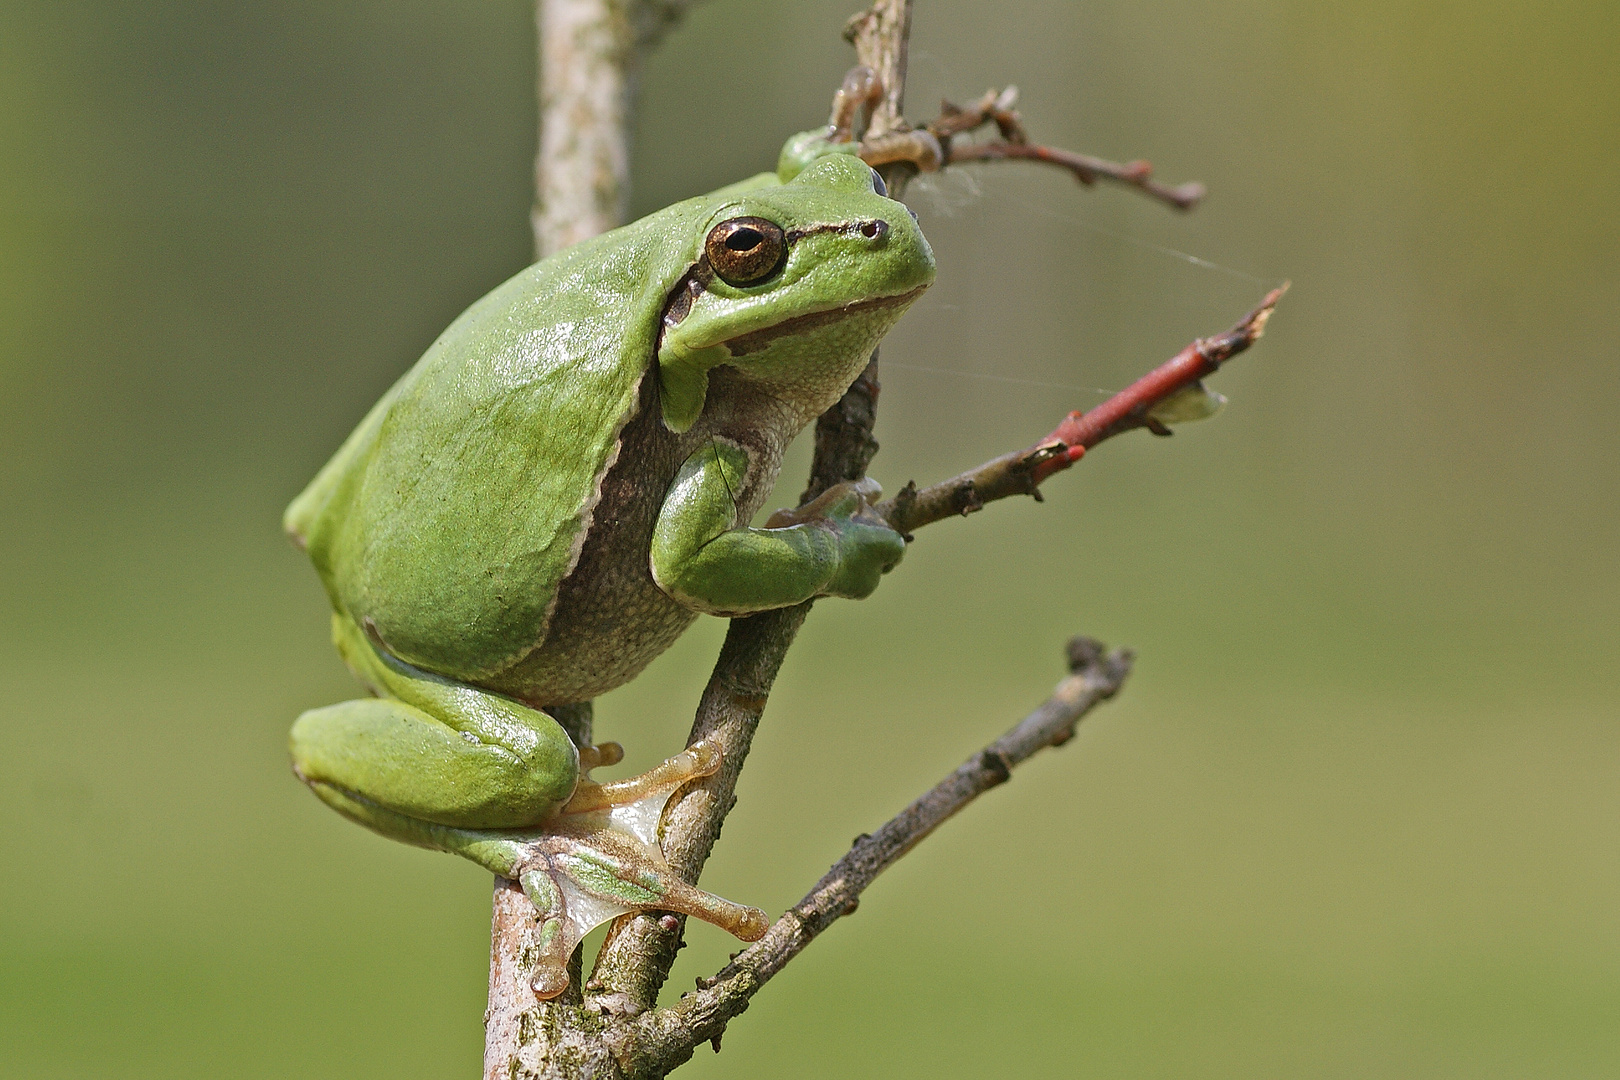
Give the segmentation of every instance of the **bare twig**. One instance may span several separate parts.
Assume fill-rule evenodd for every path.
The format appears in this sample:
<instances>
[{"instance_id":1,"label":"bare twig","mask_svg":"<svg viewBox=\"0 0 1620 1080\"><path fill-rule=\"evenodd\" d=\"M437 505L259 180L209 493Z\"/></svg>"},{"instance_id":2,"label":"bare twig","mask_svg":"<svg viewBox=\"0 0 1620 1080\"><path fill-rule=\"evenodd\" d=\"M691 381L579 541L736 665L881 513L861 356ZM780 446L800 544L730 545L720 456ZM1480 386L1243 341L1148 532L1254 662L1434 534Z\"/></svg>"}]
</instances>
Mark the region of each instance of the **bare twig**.
<instances>
[{"instance_id":1,"label":"bare twig","mask_svg":"<svg viewBox=\"0 0 1620 1080\"><path fill-rule=\"evenodd\" d=\"M636 46L644 53L656 46L666 32L678 24L699 0L639 0L630 6L629 15L635 34Z\"/></svg>"},{"instance_id":2,"label":"bare twig","mask_svg":"<svg viewBox=\"0 0 1620 1080\"><path fill-rule=\"evenodd\" d=\"M1076 725L1093 707L1117 694L1130 670L1132 655L1124 650L1109 652L1092 639L1074 638L1067 647L1072 674L1058 685L1049 699L999 739L977 753L870 836L862 836L802 900L775 922L763 939L748 947L712 978L699 981L699 989L670 1006L638 1018L626 1034L625 1048L657 1076L687 1060L696 1045L721 1037L728 1021L746 1009L752 996L835 920L854 911L862 892L880 874L976 797L1008 780L1012 769L1045 747L1061 745L1073 736Z\"/></svg>"},{"instance_id":3,"label":"bare twig","mask_svg":"<svg viewBox=\"0 0 1620 1080\"><path fill-rule=\"evenodd\" d=\"M622 224L628 204L631 92L636 69L634 30L621 5L601 0L539 0L537 7L539 54L539 142L535 166L536 202L531 217L537 258Z\"/></svg>"},{"instance_id":4,"label":"bare twig","mask_svg":"<svg viewBox=\"0 0 1620 1080\"><path fill-rule=\"evenodd\" d=\"M663 1009L654 1007L680 944L685 920L675 915L631 915L614 923L589 982L572 972L569 992L550 1002L534 1002L524 974L533 957L533 913L518 888L497 882L485 1076L612 1078L660 1076L689 1058L700 1042L715 1041L758 989L833 921L852 910L864 887L969 800L1007 779L1010 769L1041 748L1065 742L1084 713L1120 689L1130 658L1079 638L1071 645L1072 672L1045 705L852 850L767 935L694 993ZM535 222L538 248L548 252L620 222L623 211L628 100L639 47L682 12L693 0L632 0L628 10L614 0L540 0L544 27L549 7L576 20L546 32L577 52L572 84L542 87L543 124L597 128L602 144L544 142L537 173L541 203ZM1020 157L1061 163L1085 183L1115 178L1176 204L1191 199L1190 189L1159 188L1141 163L1122 165L1028 145L1008 88L964 110L951 107L930 127L912 130L901 115L911 0L878 0L845 28L862 64L878 74L847 80L834 107L834 127L846 127L898 196L910 174L952 162ZM660 842L675 873L695 883L735 800L736 783L777 672L811 605L807 604L732 621L688 740L709 739L724 751L723 770L676 795L666 811ZM1200 342L1096 411L1071 415L1041 444L924 491L909 489L879 509L904 532L1014 493L1036 493L1040 480L1077 460L1087 447L1133 426L1153 426L1152 406L1210 371L1256 338L1279 293L1230 334ZM838 481L859 479L878 447L871 437L878 387L875 355L865 373L817 424L815 459L805 502ZM984 124L995 124L1004 142L954 147L951 138ZM588 705L559 718L577 739L589 741ZM614 69L613 79L591 74L603 66ZM996 145L1026 148L998 153Z\"/></svg>"},{"instance_id":5,"label":"bare twig","mask_svg":"<svg viewBox=\"0 0 1620 1080\"><path fill-rule=\"evenodd\" d=\"M536 202L531 214L537 259L624 223L628 207L631 118L641 58L698 0L537 0L539 135L535 166Z\"/></svg>"},{"instance_id":6,"label":"bare twig","mask_svg":"<svg viewBox=\"0 0 1620 1080\"><path fill-rule=\"evenodd\" d=\"M1057 148L1025 143L992 142L951 144L945 155L945 165L976 161L1011 160L1032 160L1066 168L1083 184L1091 186L1101 177L1134 187L1181 210L1191 209L1204 198L1206 191L1204 184L1193 182L1172 186L1153 180L1151 163L1141 160L1123 164Z\"/></svg>"},{"instance_id":7,"label":"bare twig","mask_svg":"<svg viewBox=\"0 0 1620 1080\"><path fill-rule=\"evenodd\" d=\"M876 0L870 9L852 16L845 25L844 37L855 49L858 63L875 72L883 96L873 111L868 133L878 136L910 129L902 114L908 58L912 0Z\"/></svg>"},{"instance_id":8,"label":"bare twig","mask_svg":"<svg viewBox=\"0 0 1620 1080\"><path fill-rule=\"evenodd\" d=\"M1205 186L1194 181L1171 187L1153 179L1151 163L1138 160L1123 164L1067 150L1030 143L1019 113L1015 109L1018 94L1017 87L1009 86L1000 91L991 90L970 106L960 108L948 101L942 102L940 115L926 127L941 142L941 166L975 161L1026 160L1055 165L1069 170L1080 183L1091 187L1101 178L1132 186L1181 210L1193 208L1206 194ZM978 144L959 142L956 137L991 123L997 128L1001 141Z\"/></svg>"},{"instance_id":9,"label":"bare twig","mask_svg":"<svg viewBox=\"0 0 1620 1080\"><path fill-rule=\"evenodd\" d=\"M871 131L860 141L859 156L888 177L903 166L907 176L920 172L931 172L956 164L1005 160L1029 160L1064 167L1081 183L1091 187L1101 178L1125 184L1184 211L1196 205L1206 194L1205 186L1194 181L1171 187L1153 179L1151 163L1139 160L1123 164L1063 149L1030 143L1015 105L1018 91L1012 85L1000 91L991 90L967 108L942 101L940 115L920 129L906 125ZM992 123L998 130L1002 140L988 143L959 143L958 137Z\"/></svg>"},{"instance_id":10,"label":"bare twig","mask_svg":"<svg viewBox=\"0 0 1620 1080\"><path fill-rule=\"evenodd\" d=\"M880 446L872 435L875 422L875 410L881 387L878 380L878 352L874 351L868 366L836 405L818 418L814 432L815 446L811 471L806 489L800 494L799 505L807 504L835 484L861 479Z\"/></svg>"},{"instance_id":11,"label":"bare twig","mask_svg":"<svg viewBox=\"0 0 1620 1080\"><path fill-rule=\"evenodd\" d=\"M912 0L876 0L870 9L852 16L846 24L843 36L854 46L858 64L871 70L877 77L877 89L882 95L875 105L863 141L863 148L869 143L880 146L886 138L902 136L912 129L902 115L908 57ZM892 198L900 199L910 178L918 172L918 165L904 158L868 162L882 174Z\"/></svg>"},{"instance_id":12,"label":"bare twig","mask_svg":"<svg viewBox=\"0 0 1620 1080\"><path fill-rule=\"evenodd\" d=\"M1196 340L1171 359L1089 412L1072 411L1052 432L1028 448L998 457L956 477L920 490L911 484L875 508L898 531L909 534L921 526L950 517L971 513L996 500L1020 494L1040 498L1039 484L1056 472L1066 469L1102 441L1140 426L1164 435L1170 430L1154 420L1150 410L1177 392L1200 381L1261 337L1271 314L1287 288L1286 284L1270 292L1257 307L1224 334Z\"/></svg>"}]
</instances>

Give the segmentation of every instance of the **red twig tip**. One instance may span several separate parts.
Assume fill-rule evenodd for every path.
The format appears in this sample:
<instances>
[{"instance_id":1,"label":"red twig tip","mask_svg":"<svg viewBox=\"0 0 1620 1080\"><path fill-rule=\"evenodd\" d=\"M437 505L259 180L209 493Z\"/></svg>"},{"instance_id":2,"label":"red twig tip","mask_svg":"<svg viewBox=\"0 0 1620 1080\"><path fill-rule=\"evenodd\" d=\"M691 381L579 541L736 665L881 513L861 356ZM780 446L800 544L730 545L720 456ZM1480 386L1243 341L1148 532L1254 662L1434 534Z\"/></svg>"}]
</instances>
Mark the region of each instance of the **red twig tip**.
<instances>
[{"instance_id":1,"label":"red twig tip","mask_svg":"<svg viewBox=\"0 0 1620 1080\"><path fill-rule=\"evenodd\" d=\"M1287 282L1268 293L1258 306L1224 334L1195 340L1178 354L1089 412L1072 411L1041 443L1060 442L1067 448L1066 452L1048 457L1034 466L1033 479L1036 484L1079 461L1086 450L1123 431L1150 425L1148 412L1171 395L1218 370L1222 363L1249 347L1264 334L1266 323L1289 286Z\"/></svg>"}]
</instances>

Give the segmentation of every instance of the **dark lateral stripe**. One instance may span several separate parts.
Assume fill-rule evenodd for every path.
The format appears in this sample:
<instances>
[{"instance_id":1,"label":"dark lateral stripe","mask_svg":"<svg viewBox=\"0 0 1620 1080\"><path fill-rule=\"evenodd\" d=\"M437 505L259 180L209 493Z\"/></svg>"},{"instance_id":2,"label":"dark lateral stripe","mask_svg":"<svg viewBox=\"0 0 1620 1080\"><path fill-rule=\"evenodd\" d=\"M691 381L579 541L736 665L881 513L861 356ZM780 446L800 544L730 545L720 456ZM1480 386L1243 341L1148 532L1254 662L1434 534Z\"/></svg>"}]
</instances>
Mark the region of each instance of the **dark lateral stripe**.
<instances>
[{"instance_id":1,"label":"dark lateral stripe","mask_svg":"<svg viewBox=\"0 0 1620 1080\"><path fill-rule=\"evenodd\" d=\"M807 236L825 233L847 233L858 230L869 222L863 221L848 221L835 223L825 223L787 230L784 234L784 239L789 245Z\"/></svg>"},{"instance_id":2,"label":"dark lateral stripe","mask_svg":"<svg viewBox=\"0 0 1620 1080\"><path fill-rule=\"evenodd\" d=\"M679 280L667 299L662 313L658 336L655 346L655 355L662 345L665 332L683 321L690 312L697 296L704 292L715 276L706 256L700 256L698 260Z\"/></svg>"},{"instance_id":3,"label":"dark lateral stripe","mask_svg":"<svg viewBox=\"0 0 1620 1080\"><path fill-rule=\"evenodd\" d=\"M733 357L761 351L778 338L800 333L835 323L851 316L871 310L910 303L929 286L923 285L905 293L891 296L875 297L850 303L837 308L794 317L777 324L721 342Z\"/></svg>"}]
</instances>

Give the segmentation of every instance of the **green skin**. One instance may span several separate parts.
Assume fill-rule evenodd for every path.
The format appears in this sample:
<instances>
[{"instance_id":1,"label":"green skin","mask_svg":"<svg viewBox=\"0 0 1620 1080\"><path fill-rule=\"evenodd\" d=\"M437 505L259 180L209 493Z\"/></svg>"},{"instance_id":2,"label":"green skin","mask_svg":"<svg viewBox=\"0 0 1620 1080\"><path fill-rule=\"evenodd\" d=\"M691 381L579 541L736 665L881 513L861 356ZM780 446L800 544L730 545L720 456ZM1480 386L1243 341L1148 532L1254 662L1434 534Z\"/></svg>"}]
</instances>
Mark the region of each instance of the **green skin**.
<instances>
[{"instance_id":1,"label":"green skin","mask_svg":"<svg viewBox=\"0 0 1620 1080\"><path fill-rule=\"evenodd\" d=\"M686 201L554 255L522 272L463 313L375 407L286 513L286 530L310 555L332 600L334 639L345 660L376 696L305 712L290 734L295 770L327 804L394 839L459 853L500 874L521 878L542 909L560 902L532 871L536 839L580 829L558 821L581 803L581 755L546 709L586 701L633 678L700 614L735 615L789 606L817 596L866 597L903 554L904 540L868 509L871 486L840 486L792 525L748 527L776 480L784 448L805 425L840 398L883 335L934 277L934 257L908 209L876 193L874 172L841 147L784 156L783 169ZM763 281L732 286L711 270L704 241L718 224L747 216L774 222L786 234L786 260ZM633 908L672 906L656 849L604 854L612 839L590 848L623 887L591 886ZM657 793L651 781L615 796L618 806ZM703 774L688 760L659 783Z\"/></svg>"}]
</instances>

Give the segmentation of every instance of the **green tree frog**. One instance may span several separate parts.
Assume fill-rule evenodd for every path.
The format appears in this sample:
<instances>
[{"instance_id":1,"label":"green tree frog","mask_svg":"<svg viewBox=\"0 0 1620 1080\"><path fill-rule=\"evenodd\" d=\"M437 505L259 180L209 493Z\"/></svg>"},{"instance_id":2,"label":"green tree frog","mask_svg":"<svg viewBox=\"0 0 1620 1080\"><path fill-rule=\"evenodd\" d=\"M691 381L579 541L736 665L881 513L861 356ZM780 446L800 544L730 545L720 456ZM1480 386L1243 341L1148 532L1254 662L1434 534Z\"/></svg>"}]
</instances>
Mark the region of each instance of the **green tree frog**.
<instances>
[{"instance_id":1,"label":"green tree frog","mask_svg":"<svg viewBox=\"0 0 1620 1080\"><path fill-rule=\"evenodd\" d=\"M877 174L853 155L814 146L762 176L677 204L534 264L467 309L381 400L286 512L285 529L313 560L333 604L333 638L343 658L374 696L304 712L290 732L294 771L323 801L352 819L395 839L459 854L521 884L541 915L543 948L533 985L542 998L564 990L569 953L590 928L627 911L685 912L753 941L767 928L764 914L698 890L669 873L656 839L663 803L681 784L719 768L719 751L700 742L641 777L598 785L586 773L620 758L616 745L576 747L548 710L587 701L632 679L700 614L729 616L780 608L819 596L866 597L903 554L904 540L869 509L875 485L840 485L778 527L749 527L777 478L784 447L852 383L881 337L935 278L934 257L909 209L886 197Z\"/></svg>"}]
</instances>

